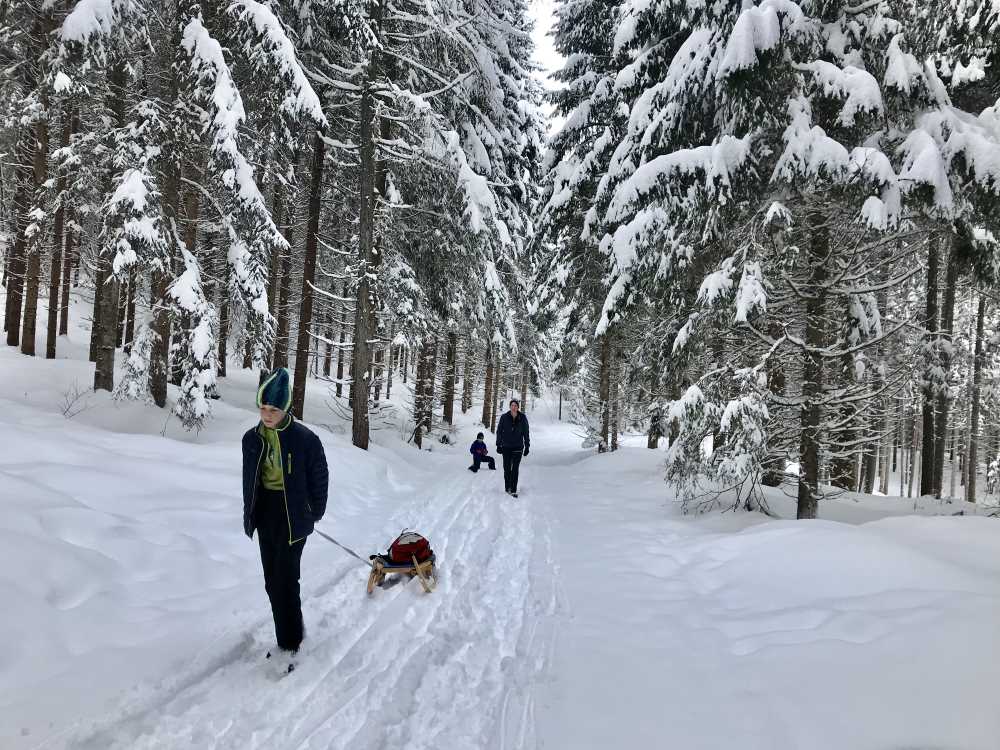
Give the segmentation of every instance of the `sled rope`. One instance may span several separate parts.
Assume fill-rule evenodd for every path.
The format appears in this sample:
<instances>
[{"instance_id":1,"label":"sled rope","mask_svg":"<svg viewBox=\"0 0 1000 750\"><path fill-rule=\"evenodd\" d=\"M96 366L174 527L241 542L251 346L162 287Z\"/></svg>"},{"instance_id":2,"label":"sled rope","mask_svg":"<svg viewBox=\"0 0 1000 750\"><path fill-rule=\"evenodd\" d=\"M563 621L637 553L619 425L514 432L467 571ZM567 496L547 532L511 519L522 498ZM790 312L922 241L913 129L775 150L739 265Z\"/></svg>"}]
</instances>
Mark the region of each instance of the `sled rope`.
<instances>
[{"instance_id":1,"label":"sled rope","mask_svg":"<svg viewBox=\"0 0 1000 750\"><path fill-rule=\"evenodd\" d=\"M314 529L318 534L343 550L363 563L368 567L372 567L373 563L369 560L364 559L354 551L337 541L337 540L318 529Z\"/></svg>"}]
</instances>

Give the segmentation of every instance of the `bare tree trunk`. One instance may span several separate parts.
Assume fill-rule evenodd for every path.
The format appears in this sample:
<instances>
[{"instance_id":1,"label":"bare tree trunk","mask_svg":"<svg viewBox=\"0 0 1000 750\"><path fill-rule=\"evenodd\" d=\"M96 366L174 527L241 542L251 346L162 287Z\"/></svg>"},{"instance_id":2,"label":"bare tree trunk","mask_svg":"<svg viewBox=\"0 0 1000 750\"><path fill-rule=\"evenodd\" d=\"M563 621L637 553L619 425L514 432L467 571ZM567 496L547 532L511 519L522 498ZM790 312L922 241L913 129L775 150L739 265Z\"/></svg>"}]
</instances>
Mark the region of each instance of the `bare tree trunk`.
<instances>
[{"instance_id":1,"label":"bare tree trunk","mask_svg":"<svg viewBox=\"0 0 1000 750\"><path fill-rule=\"evenodd\" d=\"M35 136L28 128L21 128L16 149L17 163L14 172L15 187L14 192L15 233L14 242L9 254L6 269L6 290L5 325L8 346L19 346L21 337L21 323L24 298L24 284L26 268L27 239L26 234L32 202L31 186L35 153Z\"/></svg>"},{"instance_id":2,"label":"bare tree trunk","mask_svg":"<svg viewBox=\"0 0 1000 750\"><path fill-rule=\"evenodd\" d=\"M798 484L797 519L817 518L819 501L820 437L822 414L821 402L824 382L823 359L819 352L826 342L824 314L827 270L825 264L829 251L829 230L826 224L827 218L819 209L811 209L808 217L811 233L807 259L813 271L808 284L803 290L805 296L806 320L805 338L808 349L803 352L803 370L800 449L800 474Z\"/></svg>"},{"instance_id":3,"label":"bare tree trunk","mask_svg":"<svg viewBox=\"0 0 1000 750\"><path fill-rule=\"evenodd\" d=\"M487 427L490 423L491 404L493 400L493 382L494 376L493 365L492 348L487 345L486 354L486 368L482 414L482 424Z\"/></svg>"},{"instance_id":4,"label":"bare tree trunk","mask_svg":"<svg viewBox=\"0 0 1000 750\"><path fill-rule=\"evenodd\" d=\"M979 427L984 359L984 323L988 298L986 294L981 293L977 307L972 390L969 423L969 444L966 465L967 476L965 487L965 497L968 502L976 503L976 491L978 460L979 434Z\"/></svg>"},{"instance_id":5,"label":"bare tree trunk","mask_svg":"<svg viewBox=\"0 0 1000 750\"><path fill-rule=\"evenodd\" d=\"M277 316L273 363L274 368L283 367L288 367L289 361L288 355L290 334L291 297L291 285L292 275L291 262L293 251L295 214L293 207L286 207L286 223L280 228L289 246L279 253L280 257L280 267L278 287ZM297 167L298 153L296 149L295 163Z\"/></svg>"},{"instance_id":6,"label":"bare tree trunk","mask_svg":"<svg viewBox=\"0 0 1000 750\"><path fill-rule=\"evenodd\" d=\"M500 368L500 361L498 356L494 356L493 365L493 391L491 395L490 418L490 430L495 433L497 420L497 410L500 388L503 381L502 374Z\"/></svg>"},{"instance_id":7,"label":"bare tree trunk","mask_svg":"<svg viewBox=\"0 0 1000 750\"><path fill-rule=\"evenodd\" d=\"M75 233L69 227L72 215L70 208L64 208L64 235L65 239L63 251L62 270L61 276L60 311L58 327L58 336L68 336L69 312L73 270L76 257L74 250L74 243Z\"/></svg>"},{"instance_id":8,"label":"bare tree trunk","mask_svg":"<svg viewBox=\"0 0 1000 750\"><path fill-rule=\"evenodd\" d=\"M472 406L473 382L473 366L474 348L468 338L466 338L465 345L461 408L463 414L467 412Z\"/></svg>"},{"instance_id":9,"label":"bare tree trunk","mask_svg":"<svg viewBox=\"0 0 1000 750\"><path fill-rule=\"evenodd\" d=\"M614 366L615 372L615 376L611 385L610 395L611 405L610 444L610 450L613 452L618 450L619 422L620 405L619 401L621 372L619 352L615 351L615 361Z\"/></svg>"},{"instance_id":10,"label":"bare tree trunk","mask_svg":"<svg viewBox=\"0 0 1000 750\"><path fill-rule=\"evenodd\" d=\"M426 385L425 371L426 367L425 351L426 339L421 339L417 352L417 371L415 376L413 410L415 427L414 432L414 441L419 450L422 446L422 439L424 428L425 410L424 405Z\"/></svg>"},{"instance_id":11,"label":"bare tree trunk","mask_svg":"<svg viewBox=\"0 0 1000 750\"><path fill-rule=\"evenodd\" d=\"M923 393L921 466L920 495L935 494L934 472L935 464L935 411L936 389L929 373L925 373ZM926 301L924 325L928 342L936 341L938 325L937 296L938 248L935 240L930 240L928 247Z\"/></svg>"},{"instance_id":12,"label":"bare tree trunk","mask_svg":"<svg viewBox=\"0 0 1000 750\"><path fill-rule=\"evenodd\" d=\"M610 426L610 372L612 364L612 358L610 338L610 333L606 332L601 336L600 351L599 396L601 419L601 424L598 447L598 452L603 453L608 451Z\"/></svg>"},{"instance_id":13,"label":"bare tree trunk","mask_svg":"<svg viewBox=\"0 0 1000 750\"><path fill-rule=\"evenodd\" d=\"M944 380L940 385L936 395L937 405L937 412L935 416L935 442L933 479L935 497L941 498L943 491L943 477L946 447L949 425L949 403L948 380L951 363L951 351L953 334L956 291L959 269L957 254L954 244L949 253L946 274L943 304L941 314L941 330L938 338L940 362Z\"/></svg>"},{"instance_id":14,"label":"bare tree trunk","mask_svg":"<svg viewBox=\"0 0 1000 750\"><path fill-rule=\"evenodd\" d=\"M315 279L325 153L325 141L318 131L314 137L313 160L311 174L302 287L298 325L298 331L291 412L299 419L303 419L303 414L307 375L307 371L311 349L311 332L313 309L313 284Z\"/></svg>"},{"instance_id":15,"label":"bare tree trunk","mask_svg":"<svg viewBox=\"0 0 1000 750\"><path fill-rule=\"evenodd\" d=\"M449 331L447 339L446 361L445 368L445 379L443 392L444 400L443 421L449 425L454 425L454 409L456 374L457 340L457 334Z\"/></svg>"},{"instance_id":16,"label":"bare tree trunk","mask_svg":"<svg viewBox=\"0 0 1000 750\"><path fill-rule=\"evenodd\" d=\"M53 248L51 259L48 300L46 359L56 358L56 347L58 335L58 319L64 250L63 249L65 233L65 203L67 199L65 195L67 180L65 171L61 171L57 180L56 188L59 204L55 214L53 226ZM61 143L61 148L66 149L70 143L74 118L68 110L64 115Z\"/></svg>"},{"instance_id":17,"label":"bare tree trunk","mask_svg":"<svg viewBox=\"0 0 1000 750\"><path fill-rule=\"evenodd\" d=\"M126 323L124 327L122 343L126 354L130 354L135 332L136 298L136 286L138 281L135 270L130 273L128 288L128 294L126 304Z\"/></svg>"},{"instance_id":18,"label":"bare tree trunk","mask_svg":"<svg viewBox=\"0 0 1000 750\"><path fill-rule=\"evenodd\" d=\"M114 386L114 367L116 344L118 300L118 282L113 273L111 257L114 248L104 247L100 253L95 283L101 287L99 304L95 304L95 327L93 341L95 361L94 390L103 390L112 391ZM124 125L126 71L123 61L118 61L114 65L110 74L109 99L109 108L113 114L113 121L118 128Z\"/></svg>"},{"instance_id":19,"label":"bare tree trunk","mask_svg":"<svg viewBox=\"0 0 1000 750\"><path fill-rule=\"evenodd\" d=\"M427 383L426 387L425 410L425 422L428 432L432 429L434 421L433 414L437 381L439 338L435 335L430 340L428 352L428 368L426 372Z\"/></svg>"},{"instance_id":20,"label":"bare tree trunk","mask_svg":"<svg viewBox=\"0 0 1000 750\"><path fill-rule=\"evenodd\" d=\"M331 374L332 368L332 359L334 335L334 328L335 330L333 309L332 304L328 308L326 318L327 324L325 330L325 336L327 340L324 352L323 369L323 376L328 378Z\"/></svg>"}]
</instances>

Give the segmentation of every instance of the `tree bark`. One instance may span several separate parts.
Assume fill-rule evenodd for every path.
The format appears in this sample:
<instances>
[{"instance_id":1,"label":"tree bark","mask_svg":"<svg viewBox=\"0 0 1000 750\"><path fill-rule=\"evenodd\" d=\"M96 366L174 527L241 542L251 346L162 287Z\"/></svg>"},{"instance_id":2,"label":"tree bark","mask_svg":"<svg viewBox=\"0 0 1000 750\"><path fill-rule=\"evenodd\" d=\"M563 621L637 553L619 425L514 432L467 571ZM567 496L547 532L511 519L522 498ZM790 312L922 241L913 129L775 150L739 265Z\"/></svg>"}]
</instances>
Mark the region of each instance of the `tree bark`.
<instances>
[{"instance_id":1,"label":"tree bark","mask_svg":"<svg viewBox=\"0 0 1000 750\"><path fill-rule=\"evenodd\" d=\"M320 216L325 155L325 141L318 130L314 138L313 157L308 205L308 214L300 307L291 412L299 419L303 419L303 414L307 375L311 348L311 332L313 308L313 288L317 259Z\"/></svg>"},{"instance_id":2,"label":"tree bark","mask_svg":"<svg viewBox=\"0 0 1000 750\"><path fill-rule=\"evenodd\" d=\"M598 447L598 453L607 452L609 445L610 419L610 371L612 364L610 333L606 331L601 337L600 352L599 392L598 396L600 405L601 423Z\"/></svg>"},{"instance_id":3,"label":"tree bark","mask_svg":"<svg viewBox=\"0 0 1000 750\"><path fill-rule=\"evenodd\" d=\"M63 250L61 281L61 291L60 296L58 332L58 336L68 336L68 330L71 286L73 273L76 257L74 246L75 233L70 227L72 220L72 210L64 207L64 234L65 240Z\"/></svg>"},{"instance_id":4,"label":"tree bark","mask_svg":"<svg viewBox=\"0 0 1000 750\"><path fill-rule=\"evenodd\" d=\"M445 367L445 379L443 391L444 404L443 419L449 426L454 424L454 403L455 397L457 345L457 333L449 332L447 338L446 362Z\"/></svg>"},{"instance_id":5,"label":"tree bark","mask_svg":"<svg viewBox=\"0 0 1000 750\"><path fill-rule=\"evenodd\" d=\"M46 359L52 359L56 357L60 295L63 269L65 226L65 210L67 178L64 169L57 179L56 188L59 204L54 217L53 228L53 248L51 259L48 300ZM64 149L68 148L72 133L72 126L74 119L70 113L65 112L60 146Z\"/></svg>"},{"instance_id":6,"label":"tree bark","mask_svg":"<svg viewBox=\"0 0 1000 750\"><path fill-rule=\"evenodd\" d=\"M116 344L118 303L118 282L113 272L111 257L114 248L104 246L99 255L95 283L101 287L99 299L95 304L95 325L93 333L93 349L95 362L94 391L103 390L112 391L114 386L114 368ZM126 70L123 61L118 61L113 65L110 75L108 104L116 127L122 127L124 123ZM107 184L110 193L112 176L108 175Z\"/></svg>"},{"instance_id":7,"label":"tree bark","mask_svg":"<svg viewBox=\"0 0 1000 750\"><path fill-rule=\"evenodd\" d=\"M466 338L464 349L464 366L462 386L462 391L461 410L464 415L472 406L473 382L473 367L474 347L472 347L471 342Z\"/></svg>"},{"instance_id":8,"label":"tree bark","mask_svg":"<svg viewBox=\"0 0 1000 750\"><path fill-rule=\"evenodd\" d=\"M342 396L342 389L344 374L345 348L344 346L347 324L344 298L346 298L347 288L346 280L341 287L341 299L338 303L339 325L337 361L335 392L338 398Z\"/></svg>"},{"instance_id":9,"label":"tree bark","mask_svg":"<svg viewBox=\"0 0 1000 750\"><path fill-rule=\"evenodd\" d=\"M948 387L948 378L951 364L956 290L959 272L958 256L954 241L947 262L943 304L941 314L941 328L938 348L943 379L936 393L937 411L935 417L935 440L933 481L935 497L941 498L943 493L943 475L949 424L949 411L950 407Z\"/></svg>"},{"instance_id":10,"label":"tree bark","mask_svg":"<svg viewBox=\"0 0 1000 750\"><path fill-rule=\"evenodd\" d=\"M802 403L800 411L800 472L798 484L797 519L812 519L817 517L820 494L819 484L821 425L824 370L823 359L818 350L825 344L825 327L824 314L827 270L825 264L829 251L829 230L826 217L821 210L811 209L808 218L811 234L808 251L808 260L811 270L811 278L804 289L806 314L805 337L808 349L803 352L803 364Z\"/></svg>"},{"instance_id":11,"label":"tree bark","mask_svg":"<svg viewBox=\"0 0 1000 750\"><path fill-rule=\"evenodd\" d=\"M492 348L488 345L486 351L486 369L484 385L484 392L481 423L485 426L489 427L490 421L491 405L493 397L493 382L494 376L493 367Z\"/></svg>"},{"instance_id":12,"label":"tree bark","mask_svg":"<svg viewBox=\"0 0 1000 750\"><path fill-rule=\"evenodd\" d=\"M276 302L277 320L274 348L273 368L288 367L289 361L288 357L290 333L291 298L291 289L292 273L291 262L294 244L294 232L295 214L294 203L288 204L283 192L282 197L282 205L284 221L280 228L288 246L278 254L280 258L280 267ZM301 152L296 148L294 152L291 168L292 173L297 171ZM310 212L309 221L312 221L311 210L312 197L310 194Z\"/></svg>"},{"instance_id":13,"label":"tree bark","mask_svg":"<svg viewBox=\"0 0 1000 750\"><path fill-rule=\"evenodd\" d=\"M930 372L925 372L923 390L921 463L920 495L934 494L935 490L934 476L935 458L935 411L936 389ZM937 297L938 250L936 240L931 240L928 245L926 300L924 322L925 334L929 345L936 340L938 324Z\"/></svg>"},{"instance_id":14,"label":"tree bark","mask_svg":"<svg viewBox=\"0 0 1000 750\"><path fill-rule=\"evenodd\" d=\"M21 324L24 299L25 276L27 268L27 231L32 200L32 185L36 146L35 134L27 128L21 128L19 142L16 150L18 161L15 171L14 207L15 211L15 239L9 256L6 275L7 293L5 316L5 326L7 334L7 345L18 346L21 341Z\"/></svg>"},{"instance_id":15,"label":"tree bark","mask_svg":"<svg viewBox=\"0 0 1000 750\"><path fill-rule=\"evenodd\" d=\"M620 352L614 351L614 364L615 376L611 385L610 393L611 407L610 440L610 449L613 453L618 450L619 416L620 412L620 405L619 401L621 373L620 370Z\"/></svg>"},{"instance_id":16,"label":"tree bark","mask_svg":"<svg viewBox=\"0 0 1000 750\"><path fill-rule=\"evenodd\" d=\"M977 308L972 390L969 423L969 444L966 465L965 499L971 503L976 503L976 491L978 460L979 428L984 359L984 322L988 299L987 295L981 293Z\"/></svg>"}]
</instances>

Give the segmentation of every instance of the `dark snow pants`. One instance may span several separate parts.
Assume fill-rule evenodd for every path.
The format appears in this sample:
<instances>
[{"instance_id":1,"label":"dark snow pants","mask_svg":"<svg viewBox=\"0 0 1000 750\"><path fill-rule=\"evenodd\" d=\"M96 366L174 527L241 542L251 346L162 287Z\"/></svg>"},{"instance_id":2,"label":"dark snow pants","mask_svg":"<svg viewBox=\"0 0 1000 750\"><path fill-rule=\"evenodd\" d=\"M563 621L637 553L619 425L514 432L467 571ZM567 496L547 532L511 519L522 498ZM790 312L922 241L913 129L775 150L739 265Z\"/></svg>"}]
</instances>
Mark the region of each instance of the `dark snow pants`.
<instances>
[{"instance_id":1,"label":"dark snow pants","mask_svg":"<svg viewBox=\"0 0 1000 750\"><path fill-rule=\"evenodd\" d=\"M495 459L491 456L483 456L476 453L473 457L473 471L477 473L480 468L480 463L486 462L491 470L495 470Z\"/></svg>"},{"instance_id":2,"label":"dark snow pants","mask_svg":"<svg viewBox=\"0 0 1000 750\"><path fill-rule=\"evenodd\" d=\"M503 452L503 462L505 489L510 492L517 492L519 468L523 452L520 450L505 449Z\"/></svg>"},{"instance_id":3,"label":"dark snow pants","mask_svg":"<svg viewBox=\"0 0 1000 750\"><path fill-rule=\"evenodd\" d=\"M300 596L300 562L306 539L289 544L289 528L283 492L259 488L255 508L256 523L266 590L270 603L275 626L277 645L282 649L293 651L298 649L304 635Z\"/></svg>"}]
</instances>

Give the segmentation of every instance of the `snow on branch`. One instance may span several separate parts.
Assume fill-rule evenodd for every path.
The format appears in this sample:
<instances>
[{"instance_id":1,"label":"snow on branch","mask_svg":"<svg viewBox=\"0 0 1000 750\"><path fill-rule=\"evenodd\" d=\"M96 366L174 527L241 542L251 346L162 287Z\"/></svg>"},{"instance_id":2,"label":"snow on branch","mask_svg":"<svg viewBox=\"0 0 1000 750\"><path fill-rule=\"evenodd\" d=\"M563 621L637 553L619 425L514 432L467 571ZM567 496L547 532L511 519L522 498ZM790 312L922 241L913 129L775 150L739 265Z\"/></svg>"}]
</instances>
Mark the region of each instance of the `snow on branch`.
<instances>
[{"instance_id":1,"label":"snow on branch","mask_svg":"<svg viewBox=\"0 0 1000 750\"><path fill-rule=\"evenodd\" d=\"M817 60L810 63L796 66L800 70L811 72L826 96L833 98L844 98L845 102L839 116L839 122L846 127L853 127L856 115L863 112L878 114L883 112L884 105L878 81L868 72L853 66L840 67L827 61Z\"/></svg>"},{"instance_id":2,"label":"snow on branch","mask_svg":"<svg viewBox=\"0 0 1000 750\"><path fill-rule=\"evenodd\" d=\"M620 185L611 202L608 211L608 217L612 222L624 219L628 208L637 204L657 188L677 177L699 175L703 176L706 192L713 194L723 193L722 188L730 186L735 173L747 165L750 159L753 136L736 137L726 134L713 144L680 150L659 156L640 166L631 177Z\"/></svg>"},{"instance_id":3,"label":"snow on branch","mask_svg":"<svg viewBox=\"0 0 1000 750\"><path fill-rule=\"evenodd\" d=\"M139 10L138 4L133 0L79 0L64 20L60 32L62 42L75 42L86 45L93 39L107 36L114 32L126 16Z\"/></svg>"},{"instance_id":4,"label":"snow on branch","mask_svg":"<svg viewBox=\"0 0 1000 750\"><path fill-rule=\"evenodd\" d=\"M237 0L229 10L256 33L256 38L246 42L245 51L256 64L274 69L289 83L290 89L282 104L282 109L292 117L308 117L318 124L323 125L327 123L320 101L299 62L294 44L288 36L280 20L269 7L255 0Z\"/></svg>"},{"instance_id":5,"label":"snow on branch","mask_svg":"<svg viewBox=\"0 0 1000 750\"><path fill-rule=\"evenodd\" d=\"M234 304L244 309L247 315L247 331L254 342L254 366L262 366L273 327L267 304L267 269L270 253L287 247L287 242L275 225L254 178L253 169L239 147L239 128L246 116L241 96L232 76L221 47L196 16L186 25L182 37L182 46L191 58L191 72L198 86L197 95L205 100L211 119L207 126L212 132L209 165L231 197L236 212L221 217L230 239L229 263L231 270L231 290Z\"/></svg>"},{"instance_id":6,"label":"snow on branch","mask_svg":"<svg viewBox=\"0 0 1000 750\"><path fill-rule=\"evenodd\" d=\"M781 43L782 15L792 29L803 19L804 15L799 5L791 0L765 0L758 5L746 8L741 12L730 35L716 76L721 80L738 71L755 67L758 61L758 53L767 52L777 47Z\"/></svg>"}]
</instances>

